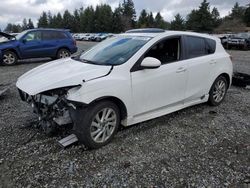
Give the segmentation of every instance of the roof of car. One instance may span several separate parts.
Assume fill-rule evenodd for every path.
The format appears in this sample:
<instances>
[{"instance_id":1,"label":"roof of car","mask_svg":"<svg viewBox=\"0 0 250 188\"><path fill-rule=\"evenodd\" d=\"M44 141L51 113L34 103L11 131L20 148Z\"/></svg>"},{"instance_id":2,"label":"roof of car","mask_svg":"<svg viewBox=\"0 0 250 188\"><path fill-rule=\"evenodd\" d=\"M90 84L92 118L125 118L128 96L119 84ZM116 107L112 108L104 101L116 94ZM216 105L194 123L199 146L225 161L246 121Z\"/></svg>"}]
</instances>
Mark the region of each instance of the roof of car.
<instances>
[{"instance_id":1,"label":"roof of car","mask_svg":"<svg viewBox=\"0 0 250 188\"><path fill-rule=\"evenodd\" d=\"M37 28L33 29L30 29L26 31L42 31L40 30L49 31L71 31L68 29L63 29L49 28Z\"/></svg>"},{"instance_id":2,"label":"roof of car","mask_svg":"<svg viewBox=\"0 0 250 188\"><path fill-rule=\"evenodd\" d=\"M134 36L151 37L153 38L159 36L165 37L163 36L174 35L190 35L200 37L210 38L216 40L219 38L208 34L199 33L186 31L174 31L166 30L163 32L136 32L134 33L132 32L120 34L120 35L125 36Z\"/></svg>"}]
</instances>

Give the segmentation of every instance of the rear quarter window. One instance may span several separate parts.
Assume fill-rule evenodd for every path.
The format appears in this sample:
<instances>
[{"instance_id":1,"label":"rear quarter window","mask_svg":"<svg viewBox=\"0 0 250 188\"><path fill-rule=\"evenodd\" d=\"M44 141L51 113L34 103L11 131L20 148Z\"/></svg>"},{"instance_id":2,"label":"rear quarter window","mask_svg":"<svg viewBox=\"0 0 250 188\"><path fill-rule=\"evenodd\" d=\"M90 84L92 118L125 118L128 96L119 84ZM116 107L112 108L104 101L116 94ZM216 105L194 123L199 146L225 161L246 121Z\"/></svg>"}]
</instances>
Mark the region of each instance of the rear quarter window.
<instances>
[{"instance_id":1,"label":"rear quarter window","mask_svg":"<svg viewBox=\"0 0 250 188\"><path fill-rule=\"evenodd\" d=\"M43 40L54 40L63 39L67 39L68 37L66 33L59 31L43 31Z\"/></svg>"},{"instance_id":2,"label":"rear quarter window","mask_svg":"<svg viewBox=\"0 0 250 188\"><path fill-rule=\"evenodd\" d=\"M206 38L193 36L186 36L186 44L187 58L193 58L207 55L212 54L215 52L216 47L216 43L214 40Z\"/></svg>"}]
</instances>

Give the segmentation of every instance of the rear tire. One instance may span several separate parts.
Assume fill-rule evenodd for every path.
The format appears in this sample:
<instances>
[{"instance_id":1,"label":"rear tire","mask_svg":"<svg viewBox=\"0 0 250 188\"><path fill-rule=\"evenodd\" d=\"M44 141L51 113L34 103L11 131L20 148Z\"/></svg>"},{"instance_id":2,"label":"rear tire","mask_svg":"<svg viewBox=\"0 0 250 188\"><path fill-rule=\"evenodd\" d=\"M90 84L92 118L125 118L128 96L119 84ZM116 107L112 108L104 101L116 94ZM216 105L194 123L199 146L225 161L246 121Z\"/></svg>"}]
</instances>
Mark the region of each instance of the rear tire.
<instances>
[{"instance_id":1,"label":"rear tire","mask_svg":"<svg viewBox=\"0 0 250 188\"><path fill-rule=\"evenodd\" d=\"M11 66L17 64L18 60L18 58L15 52L10 51L6 51L4 52L3 53L3 59L2 64L7 66Z\"/></svg>"},{"instance_id":2,"label":"rear tire","mask_svg":"<svg viewBox=\"0 0 250 188\"><path fill-rule=\"evenodd\" d=\"M71 54L69 50L64 48L60 49L59 49L57 53L56 58L59 59L70 57Z\"/></svg>"},{"instance_id":3,"label":"rear tire","mask_svg":"<svg viewBox=\"0 0 250 188\"><path fill-rule=\"evenodd\" d=\"M80 122L77 128L78 130L76 133L79 140L81 142L87 147L90 149L96 149L101 147L107 144L112 140L118 129L120 124L120 113L119 109L115 103L108 101L102 101L97 103L96 103L87 108L86 112L83 114L83 117Z\"/></svg>"},{"instance_id":4,"label":"rear tire","mask_svg":"<svg viewBox=\"0 0 250 188\"><path fill-rule=\"evenodd\" d=\"M212 106L217 106L222 103L225 98L227 92L228 86L229 83L228 83L227 79L223 76L219 76L214 82L210 90L209 94L209 98L208 103Z\"/></svg>"}]
</instances>

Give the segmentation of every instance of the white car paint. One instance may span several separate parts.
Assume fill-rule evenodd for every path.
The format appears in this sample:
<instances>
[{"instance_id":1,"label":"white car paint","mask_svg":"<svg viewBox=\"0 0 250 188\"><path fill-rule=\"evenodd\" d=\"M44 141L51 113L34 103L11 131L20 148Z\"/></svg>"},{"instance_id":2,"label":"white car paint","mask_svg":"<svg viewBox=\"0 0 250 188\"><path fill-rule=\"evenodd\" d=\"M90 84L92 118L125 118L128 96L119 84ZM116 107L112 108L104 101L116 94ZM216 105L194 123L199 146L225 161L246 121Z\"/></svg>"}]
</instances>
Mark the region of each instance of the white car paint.
<instances>
[{"instance_id":1,"label":"white car paint","mask_svg":"<svg viewBox=\"0 0 250 188\"><path fill-rule=\"evenodd\" d=\"M67 100L89 104L97 99L105 97L114 97L122 101L126 108L127 112L127 116L121 123L126 126L161 116L189 106L205 102L208 100L208 93L214 81L220 74L225 73L232 79L232 64L230 58L221 45L219 39L208 35L188 32L167 31L163 33L129 33L121 34L121 36L135 36L153 37L125 63L114 67L110 71L110 66L91 65L75 61L69 58L64 60L59 60L41 66L27 73L18 79L17 83L17 87L21 90L31 95L36 95L47 90L74 85L81 85L81 87L74 88L68 91ZM154 44L158 41L164 38L177 35L186 35L202 37L212 39L216 41L216 52L213 54L186 60L182 60L175 63L166 64L156 69L146 69L134 72L130 72L131 69L141 56Z\"/></svg>"}]
</instances>

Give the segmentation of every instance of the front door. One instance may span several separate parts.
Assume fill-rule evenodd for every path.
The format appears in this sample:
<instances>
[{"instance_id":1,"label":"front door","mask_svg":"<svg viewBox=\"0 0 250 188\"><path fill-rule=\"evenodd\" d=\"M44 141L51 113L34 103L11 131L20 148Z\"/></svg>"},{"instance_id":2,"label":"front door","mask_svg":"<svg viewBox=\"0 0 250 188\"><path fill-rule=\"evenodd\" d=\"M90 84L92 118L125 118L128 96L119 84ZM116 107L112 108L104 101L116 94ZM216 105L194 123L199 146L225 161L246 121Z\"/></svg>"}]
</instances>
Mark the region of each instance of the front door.
<instances>
[{"instance_id":1,"label":"front door","mask_svg":"<svg viewBox=\"0 0 250 188\"><path fill-rule=\"evenodd\" d=\"M152 57L156 58L161 61L162 65L158 68L154 69L139 69L131 72L132 88L134 104L134 115L137 116L145 115L152 112L179 105L182 105L184 100L187 80L187 65L185 61L181 60L182 56L181 43L181 37L174 37L161 41L153 46L143 57Z\"/></svg>"},{"instance_id":2,"label":"front door","mask_svg":"<svg viewBox=\"0 0 250 188\"><path fill-rule=\"evenodd\" d=\"M41 57L43 48L43 46L41 38L41 32L39 31L32 31L28 33L21 39L19 47L22 58L37 58Z\"/></svg>"}]
</instances>

